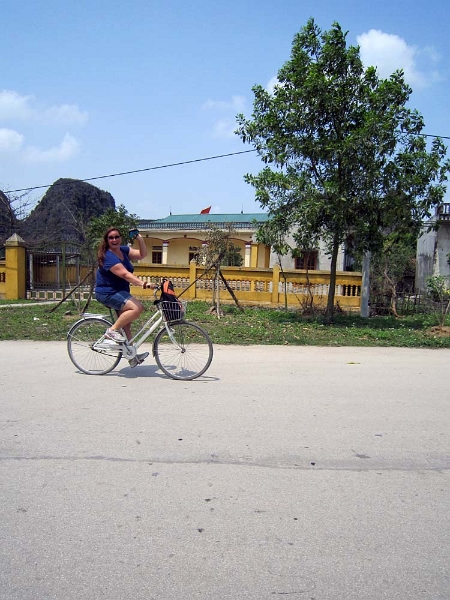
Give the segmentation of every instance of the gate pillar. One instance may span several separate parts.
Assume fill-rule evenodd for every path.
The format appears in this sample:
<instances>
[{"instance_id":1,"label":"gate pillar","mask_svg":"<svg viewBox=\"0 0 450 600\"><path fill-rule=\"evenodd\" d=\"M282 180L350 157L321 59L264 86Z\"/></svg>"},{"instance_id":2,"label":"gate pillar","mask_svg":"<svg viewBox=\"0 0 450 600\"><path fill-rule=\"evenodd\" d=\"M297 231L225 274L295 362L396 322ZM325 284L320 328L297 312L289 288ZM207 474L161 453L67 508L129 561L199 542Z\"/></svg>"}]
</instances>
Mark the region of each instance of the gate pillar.
<instances>
[{"instance_id":1,"label":"gate pillar","mask_svg":"<svg viewBox=\"0 0 450 600\"><path fill-rule=\"evenodd\" d=\"M14 234L5 241L5 256L6 278L5 298L12 300L26 298L26 252L24 240L17 234Z\"/></svg>"}]
</instances>

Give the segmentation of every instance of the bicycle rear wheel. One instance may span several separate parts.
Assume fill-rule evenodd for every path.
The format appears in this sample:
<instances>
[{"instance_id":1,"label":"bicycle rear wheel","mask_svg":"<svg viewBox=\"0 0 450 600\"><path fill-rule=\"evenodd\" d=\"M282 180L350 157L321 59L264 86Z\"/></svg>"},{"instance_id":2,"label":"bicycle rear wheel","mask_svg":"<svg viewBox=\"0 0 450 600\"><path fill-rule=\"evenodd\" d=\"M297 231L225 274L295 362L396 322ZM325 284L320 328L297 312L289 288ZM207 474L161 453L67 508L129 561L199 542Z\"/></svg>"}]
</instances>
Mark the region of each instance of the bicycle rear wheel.
<instances>
[{"instance_id":1,"label":"bicycle rear wheel","mask_svg":"<svg viewBox=\"0 0 450 600\"><path fill-rule=\"evenodd\" d=\"M69 357L75 366L81 371L87 374L98 375L106 374L114 369L119 362L122 356L122 351L119 345L114 342L105 341L100 343L98 342L104 335L105 331L111 324L108 320L98 317L85 318L74 324L67 334L67 345Z\"/></svg>"},{"instance_id":2,"label":"bicycle rear wheel","mask_svg":"<svg viewBox=\"0 0 450 600\"><path fill-rule=\"evenodd\" d=\"M166 328L162 329L155 338L153 346L153 353L158 366L169 378L180 380L191 380L203 375L210 365L213 357L213 346L208 334L203 329L196 325L188 322L180 322L169 325L170 335Z\"/></svg>"}]
</instances>

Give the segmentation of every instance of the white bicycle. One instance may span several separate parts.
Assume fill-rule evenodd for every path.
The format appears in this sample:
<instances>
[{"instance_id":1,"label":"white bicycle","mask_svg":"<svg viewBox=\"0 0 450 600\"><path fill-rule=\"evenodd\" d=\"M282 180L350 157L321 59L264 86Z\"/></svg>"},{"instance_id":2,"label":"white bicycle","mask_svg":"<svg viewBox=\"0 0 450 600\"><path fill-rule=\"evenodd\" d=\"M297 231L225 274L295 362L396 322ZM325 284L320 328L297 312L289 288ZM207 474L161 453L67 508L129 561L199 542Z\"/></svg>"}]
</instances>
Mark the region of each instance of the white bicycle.
<instances>
[{"instance_id":1,"label":"white bicycle","mask_svg":"<svg viewBox=\"0 0 450 600\"><path fill-rule=\"evenodd\" d=\"M79 370L90 375L102 375L110 372L117 366L122 358L128 360L135 358L139 347L152 334L156 332L152 347L152 352L158 366L168 377L178 380L192 380L204 374L209 367L213 357L213 346L209 335L198 325L185 321L186 301L169 302L156 300L155 304L156 310L130 341L118 343L105 338L105 332L113 323L112 311L107 315L86 313L72 326L67 335L67 346L70 359Z\"/></svg>"}]
</instances>

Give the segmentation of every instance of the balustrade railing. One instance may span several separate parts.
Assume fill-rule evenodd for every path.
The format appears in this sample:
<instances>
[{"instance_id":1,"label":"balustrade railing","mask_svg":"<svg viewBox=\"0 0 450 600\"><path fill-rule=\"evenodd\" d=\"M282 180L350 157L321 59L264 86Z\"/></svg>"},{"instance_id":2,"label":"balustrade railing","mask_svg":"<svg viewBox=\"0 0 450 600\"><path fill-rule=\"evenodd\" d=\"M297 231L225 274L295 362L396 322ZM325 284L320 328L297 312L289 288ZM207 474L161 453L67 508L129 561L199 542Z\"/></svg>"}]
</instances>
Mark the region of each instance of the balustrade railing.
<instances>
[{"instance_id":1,"label":"balustrade railing","mask_svg":"<svg viewBox=\"0 0 450 600\"><path fill-rule=\"evenodd\" d=\"M223 276L239 301L252 303L283 304L287 300L288 305L295 306L313 298L316 305L325 305L329 293L330 273L321 271L284 270L282 277L279 267L269 269L238 267L227 267L222 269ZM221 299L229 300L230 296L222 279L215 282L212 274L205 274L203 267L192 264L188 267L161 265L148 265L140 264L135 267L135 275L148 281L157 281L159 277L165 276L171 279L178 294L183 293L186 299L203 299L210 300L212 291L217 284ZM359 310L362 278L361 273L355 272L338 272L336 279L335 298L341 307L351 310ZM140 289L134 289L133 293L139 295Z\"/></svg>"},{"instance_id":2,"label":"balustrade railing","mask_svg":"<svg viewBox=\"0 0 450 600\"><path fill-rule=\"evenodd\" d=\"M438 208L437 213L438 219L441 221L450 221L450 203L444 203Z\"/></svg>"},{"instance_id":3,"label":"balustrade railing","mask_svg":"<svg viewBox=\"0 0 450 600\"><path fill-rule=\"evenodd\" d=\"M291 306L313 301L316 306L325 306L329 292L330 273L321 271L284 270L283 272L276 266L270 269L239 267L227 267L222 269L222 274L239 302L278 305L286 303ZM232 300L221 278L217 282L212 273L206 273L203 267L193 262L188 266L160 265L148 265L141 263L135 265L135 273L138 277L147 281L158 281L162 276L172 279L177 294L183 293L186 300L195 299L210 300L214 288L217 284L221 300ZM335 300L344 310L360 310L361 273L353 272L338 272L336 277ZM34 290L28 289L27 296L45 299L45 290L49 294L48 298L61 298L61 288L56 288L53 280L50 276L54 267L46 264L35 275L39 274L40 282L34 280ZM79 281L79 275L85 273L85 266L80 266L66 277L66 291ZM6 285L6 262L0 260L0 297L4 297L4 292ZM150 299L150 294L135 286L132 294Z\"/></svg>"}]
</instances>

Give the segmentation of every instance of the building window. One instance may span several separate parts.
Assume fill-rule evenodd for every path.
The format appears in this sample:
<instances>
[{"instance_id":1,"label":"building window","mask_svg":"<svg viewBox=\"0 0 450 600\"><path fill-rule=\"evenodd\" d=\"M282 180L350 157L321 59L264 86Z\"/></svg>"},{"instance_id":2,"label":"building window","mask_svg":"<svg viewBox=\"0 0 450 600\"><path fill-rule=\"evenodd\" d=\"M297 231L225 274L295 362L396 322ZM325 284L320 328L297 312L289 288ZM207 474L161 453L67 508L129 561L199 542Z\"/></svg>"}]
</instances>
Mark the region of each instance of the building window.
<instances>
[{"instance_id":1,"label":"building window","mask_svg":"<svg viewBox=\"0 0 450 600\"><path fill-rule=\"evenodd\" d=\"M162 264L162 246L153 246L152 249L152 263L155 264Z\"/></svg>"},{"instance_id":2,"label":"building window","mask_svg":"<svg viewBox=\"0 0 450 600\"><path fill-rule=\"evenodd\" d=\"M189 249L189 257L188 261L189 263L193 260L197 261L199 250L200 250L199 247L194 246L190 246Z\"/></svg>"},{"instance_id":3,"label":"building window","mask_svg":"<svg viewBox=\"0 0 450 600\"><path fill-rule=\"evenodd\" d=\"M316 270L318 261L318 251L303 251L299 256L295 258L295 269L308 270Z\"/></svg>"}]
</instances>

